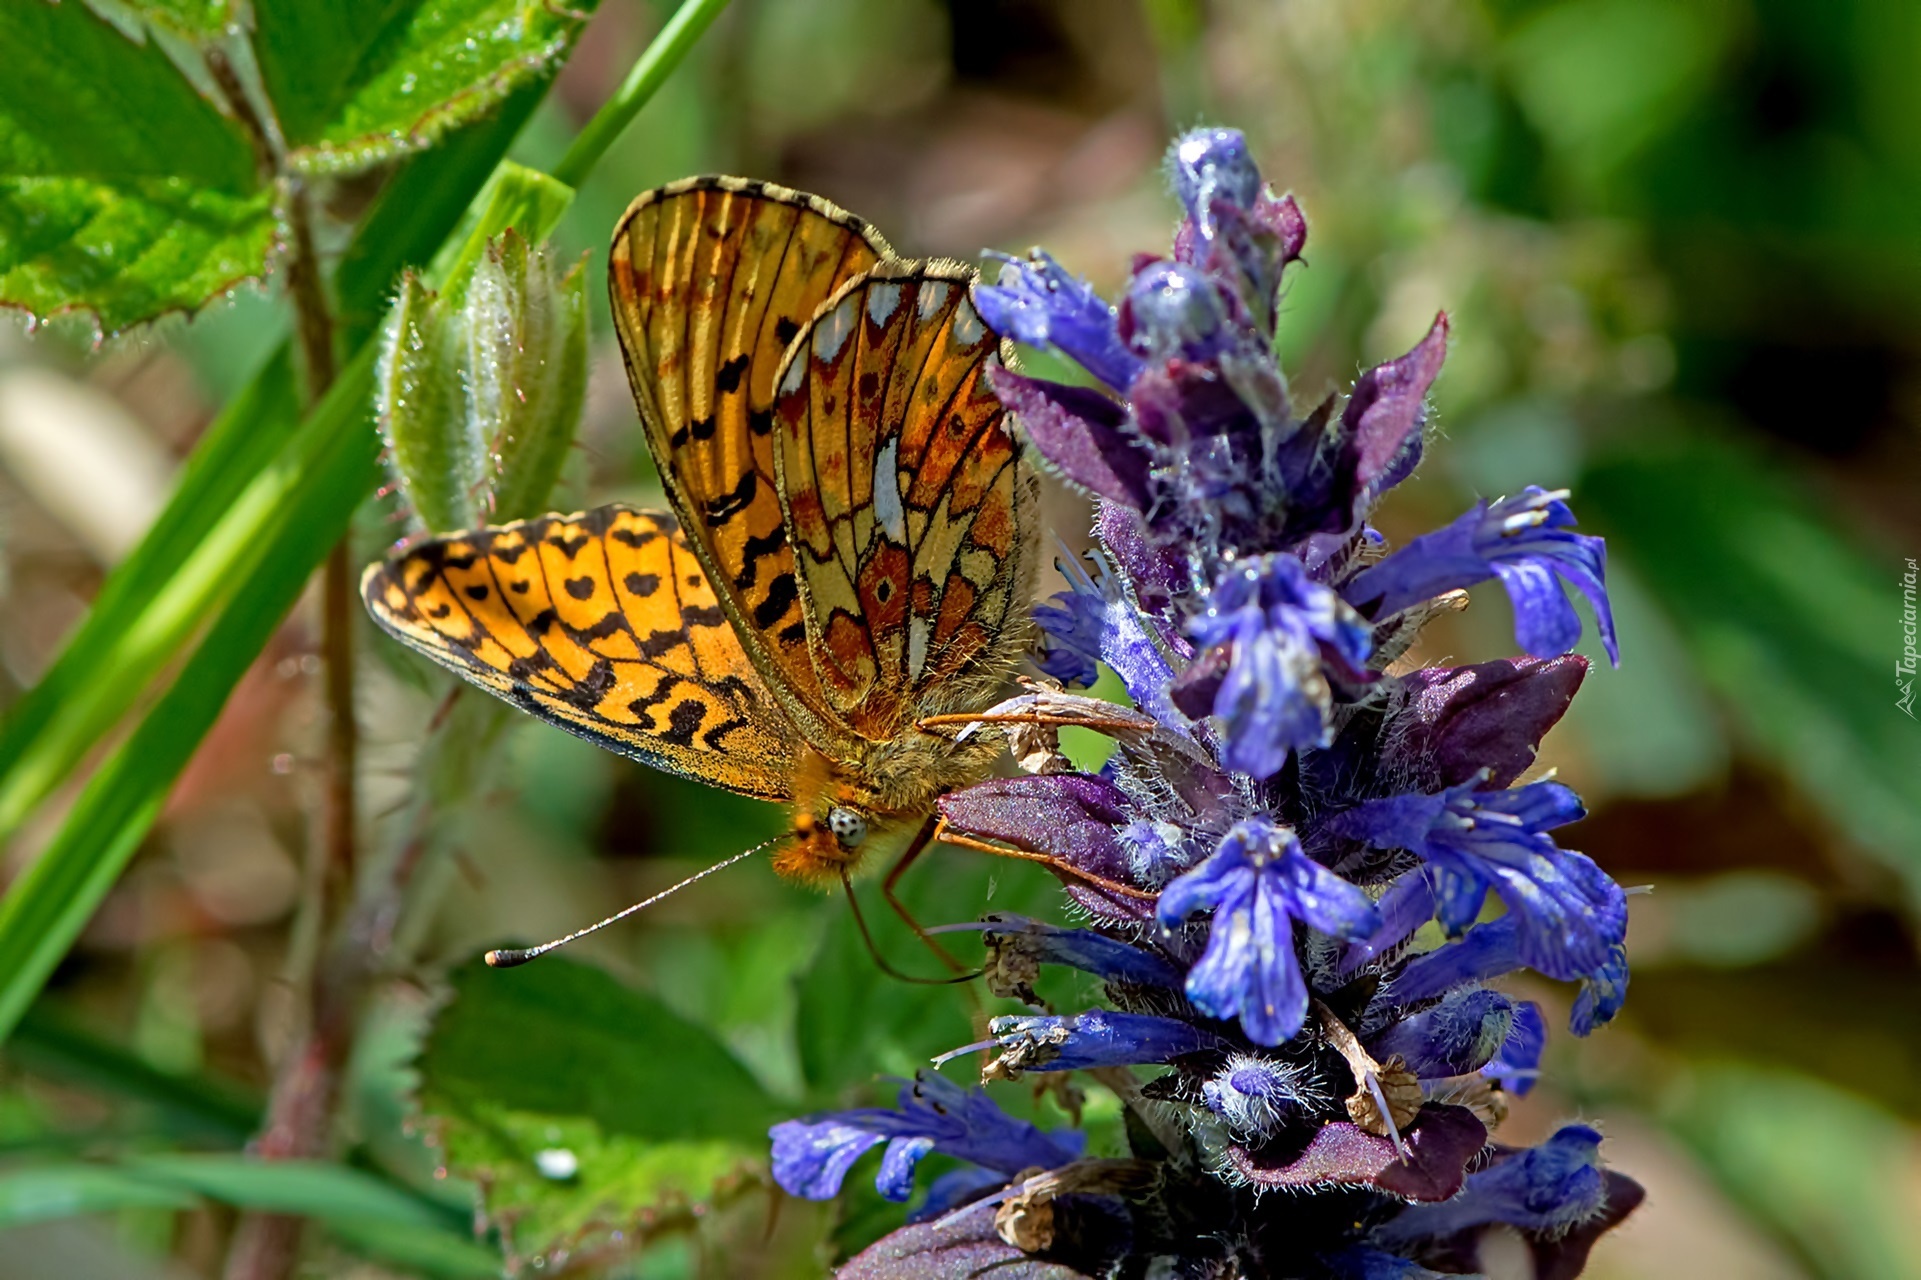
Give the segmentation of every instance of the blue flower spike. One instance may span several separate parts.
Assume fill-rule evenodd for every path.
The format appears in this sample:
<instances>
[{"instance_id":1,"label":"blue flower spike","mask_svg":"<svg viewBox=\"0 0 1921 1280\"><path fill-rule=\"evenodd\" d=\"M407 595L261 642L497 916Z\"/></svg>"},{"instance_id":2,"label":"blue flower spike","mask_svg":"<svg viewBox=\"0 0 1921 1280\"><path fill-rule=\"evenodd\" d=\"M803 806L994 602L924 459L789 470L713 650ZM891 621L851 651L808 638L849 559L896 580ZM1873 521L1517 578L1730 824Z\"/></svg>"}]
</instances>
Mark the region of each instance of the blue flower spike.
<instances>
[{"instance_id":1,"label":"blue flower spike","mask_svg":"<svg viewBox=\"0 0 1921 1280\"><path fill-rule=\"evenodd\" d=\"M1031 1010L987 1018L984 1038L933 1060L984 1054L984 1087L1040 1072L1034 1106L1078 1098L1077 1071L1125 1108L1129 1158L1081 1159L1077 1134L1044 1132L975 1091L924 1074L892 1107L840 1111L774 1128L774 1177L793 1194L826 1197L876 1148L881 1193L904 1200L928 1154L961 1162L932 1181L907 1225L848 1262L841 1274L1281 1275L1308 1280L1423 1280L1475 1271L1483 1231L1518 1231L1538 1274L1573 1280L1594 1240L1635 1208L1640 1188L1601 1166L1599 1131L1570 1124L1530 1151L1503 1144L1493 1132L1540 1076L1547 1031L1540 1006L1512 995L1505 980L1524 969L1573 985L1569 1030L1583 1037L1619 1013L1629 988L1626 894L1592 859L1560 843L1586 810L1572 789L1539 773L1544 740L1590 674L1589 658L1572 653L1591 610L1602 647L1618 662L1603 539L1578 531L1566 492L1535 487L1475 505L1450 524L1391 548L1376 508L1423 463L1453 322L1442 312L1405 353L1361 372L1345 399L1297 407L1275 354L1283 280L1301 261L1307 226L1301 207L1269 184L1240 131L1207 126L1182 133L1166 155L1179 226L1162 253L1138 254L1105 297L1039 249L974 290L983 320L1008 339L1064 354L1088 373L1070 385L995 367L985 376L1035 458L1095 506L1088 551L1068 531L1058 565L1066 587L1033 611L1042 681L994 707L994 721L1047 732L1094 728L1114 744L1097 772L1074 772L1057 749L1018 751L1025 772L952 790L936 803L945 838L1044 863L1061 881L1072 914L1061 922L1002 914L937 927L983 935L987 993ZM1408 656L1441 597L1492 579L1511 600L1517 653L1417 669ZM1091 686L1105 669L1120 677L1119 706L1057 685Z\"/></svg>"}]
</instances>

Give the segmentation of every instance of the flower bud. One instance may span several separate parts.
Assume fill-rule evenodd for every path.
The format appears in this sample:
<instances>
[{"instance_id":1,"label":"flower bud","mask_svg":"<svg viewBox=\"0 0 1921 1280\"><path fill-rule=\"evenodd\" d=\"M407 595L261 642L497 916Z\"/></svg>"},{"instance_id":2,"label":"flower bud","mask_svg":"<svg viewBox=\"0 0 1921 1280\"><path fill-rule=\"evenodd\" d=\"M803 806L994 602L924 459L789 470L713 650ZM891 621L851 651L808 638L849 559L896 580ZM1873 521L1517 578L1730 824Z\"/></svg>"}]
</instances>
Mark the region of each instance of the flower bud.
<instances>
[{"instance_id":1,"label":"flower bud","mask_svg":"<svg viewBox=\"0 0 1921 1280\"><path fill-rule=\"evenodd\" d=\"M586 277L579 262L563 274L558 256L549 246L531 246L511 229L493 242L475 270L463 310L472 432L488 444L495 470L490 519L503 522L543 512L572 442L584 399L587 353Z\"/></svg>"},{"instance_id":2,"label":"flower bud","mask_svg":"<svg viewBox=\"0 0 1921 1280\"><path fill-rule=\"evenodd\" d=\"M401 492L417 521L432 533L473 527L486 466L485 440L465 410L461 347L438 297L411 271L406 273L383 327L375 394L377 418Z\"/></svg>"}]
</instances>

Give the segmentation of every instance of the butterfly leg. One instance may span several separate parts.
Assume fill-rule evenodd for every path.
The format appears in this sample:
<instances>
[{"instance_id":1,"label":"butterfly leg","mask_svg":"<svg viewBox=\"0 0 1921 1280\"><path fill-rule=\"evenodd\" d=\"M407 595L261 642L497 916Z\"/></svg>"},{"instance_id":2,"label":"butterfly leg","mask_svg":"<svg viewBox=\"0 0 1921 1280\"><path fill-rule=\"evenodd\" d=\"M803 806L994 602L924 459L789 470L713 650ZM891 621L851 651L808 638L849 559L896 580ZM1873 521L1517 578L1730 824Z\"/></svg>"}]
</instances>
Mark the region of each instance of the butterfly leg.
<instances>
[{"instance_id":1,"label":"butterfly leg","mask_svg":"<svg viewBox=\"0 0 1921 1280\"><path fill-rule=\"evenodd\" d=\"M958 974L969 971L930 935L897 896L896 887L908 869L936 839L940 824L936 815L930 814L906 850L891 868L882 885L882 893L892 909L951 972Z\"/></svg>"},{"instance_id":2,"label":"butterfly leg","mask_svg":"<svg viewBox=\"0 0 1921 1280\"><path fill-rule=\"evenodd\" d=\"M1046 866L1064 880L1070 879L1124 899L1152 902L1159 897L1156 893L1145 891L1076 867L1055 856L973 838L955 833L941 818L936 825L930 840L1000 856L1035 862Z\"/></svg>"}]
</instances>

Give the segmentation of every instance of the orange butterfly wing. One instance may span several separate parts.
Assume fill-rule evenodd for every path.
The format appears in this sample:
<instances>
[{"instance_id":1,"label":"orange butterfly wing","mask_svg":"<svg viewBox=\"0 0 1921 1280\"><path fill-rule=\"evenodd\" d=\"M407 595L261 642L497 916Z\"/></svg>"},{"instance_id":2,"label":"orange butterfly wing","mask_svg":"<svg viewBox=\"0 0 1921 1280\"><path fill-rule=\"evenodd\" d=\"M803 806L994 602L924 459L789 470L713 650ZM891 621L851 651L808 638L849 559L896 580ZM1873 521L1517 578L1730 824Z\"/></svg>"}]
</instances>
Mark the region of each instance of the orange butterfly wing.
<instances>
[{"instance_id":1,"label":"orange butterfly wing","mask_svg":"<svg viewBox=\"0 0 1921 1280\"><path fill-rule=\"evenodd\" d=\"M468 532L420 544L370 567L362 579L362 595L376 623L403 643L516 706L614 752L676 774L757 798L788 799L795 736L749 660L698 561L671 517L614 505L571 516L551 516Z\"/></svg>"},{"instance_id":2,"label":"orange butterfly wing","mask_svg":"<svg viewBox=\"0 0 1921 1280\"><path fill-rule=\"evenodd\" d=\"M775 403L776 468L822 693L844 725L871 741L894 738L920 716L973 706L1008 675L1029 638L1028 614L1038 541L1038 489L985 374L1003 361L1002 340L984 324L969 295L974 273L956 265L886 263L842 287L790 351Z\"/></svg>"},{"instance_id":3,"label":"orange butterfly wing","mask_svg":"<svg viewBox=\"0 0 1921 1280\"><path fill-rule=\"evenodd\" d=\"M638 197L616 231L609 262L612 309L647 440L672 502L748 651L795 722L819 745L832 745L839 733L832 707L818 687L779 498L771 435L774 386L784 351L829 296L846 281L891 255L885 243L861 220L814 196L737 178L704 177L678 182Z\"/></svg>"}]
</instances>

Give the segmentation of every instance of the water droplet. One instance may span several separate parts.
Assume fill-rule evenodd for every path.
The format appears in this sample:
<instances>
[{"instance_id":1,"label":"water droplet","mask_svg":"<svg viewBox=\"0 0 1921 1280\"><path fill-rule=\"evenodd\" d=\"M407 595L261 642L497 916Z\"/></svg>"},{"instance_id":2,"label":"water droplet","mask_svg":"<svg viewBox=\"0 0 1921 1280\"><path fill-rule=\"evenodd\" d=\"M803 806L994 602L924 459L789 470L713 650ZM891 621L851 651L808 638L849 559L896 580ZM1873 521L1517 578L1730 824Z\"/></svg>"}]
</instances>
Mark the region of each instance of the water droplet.
<instances>
[{"instance_id":1,"label":"water droplet","mask_svg":"<svg viewBox=\"0 0 1921 1280\"><path fill-rule=\"evenodd\" d=\"M534 1161L540 1174L549 1180L566 1181L576 1176L579 1170L579 1159L570 1149L554 1147L535 1152Z\"/></svg>"}]
</instances>

